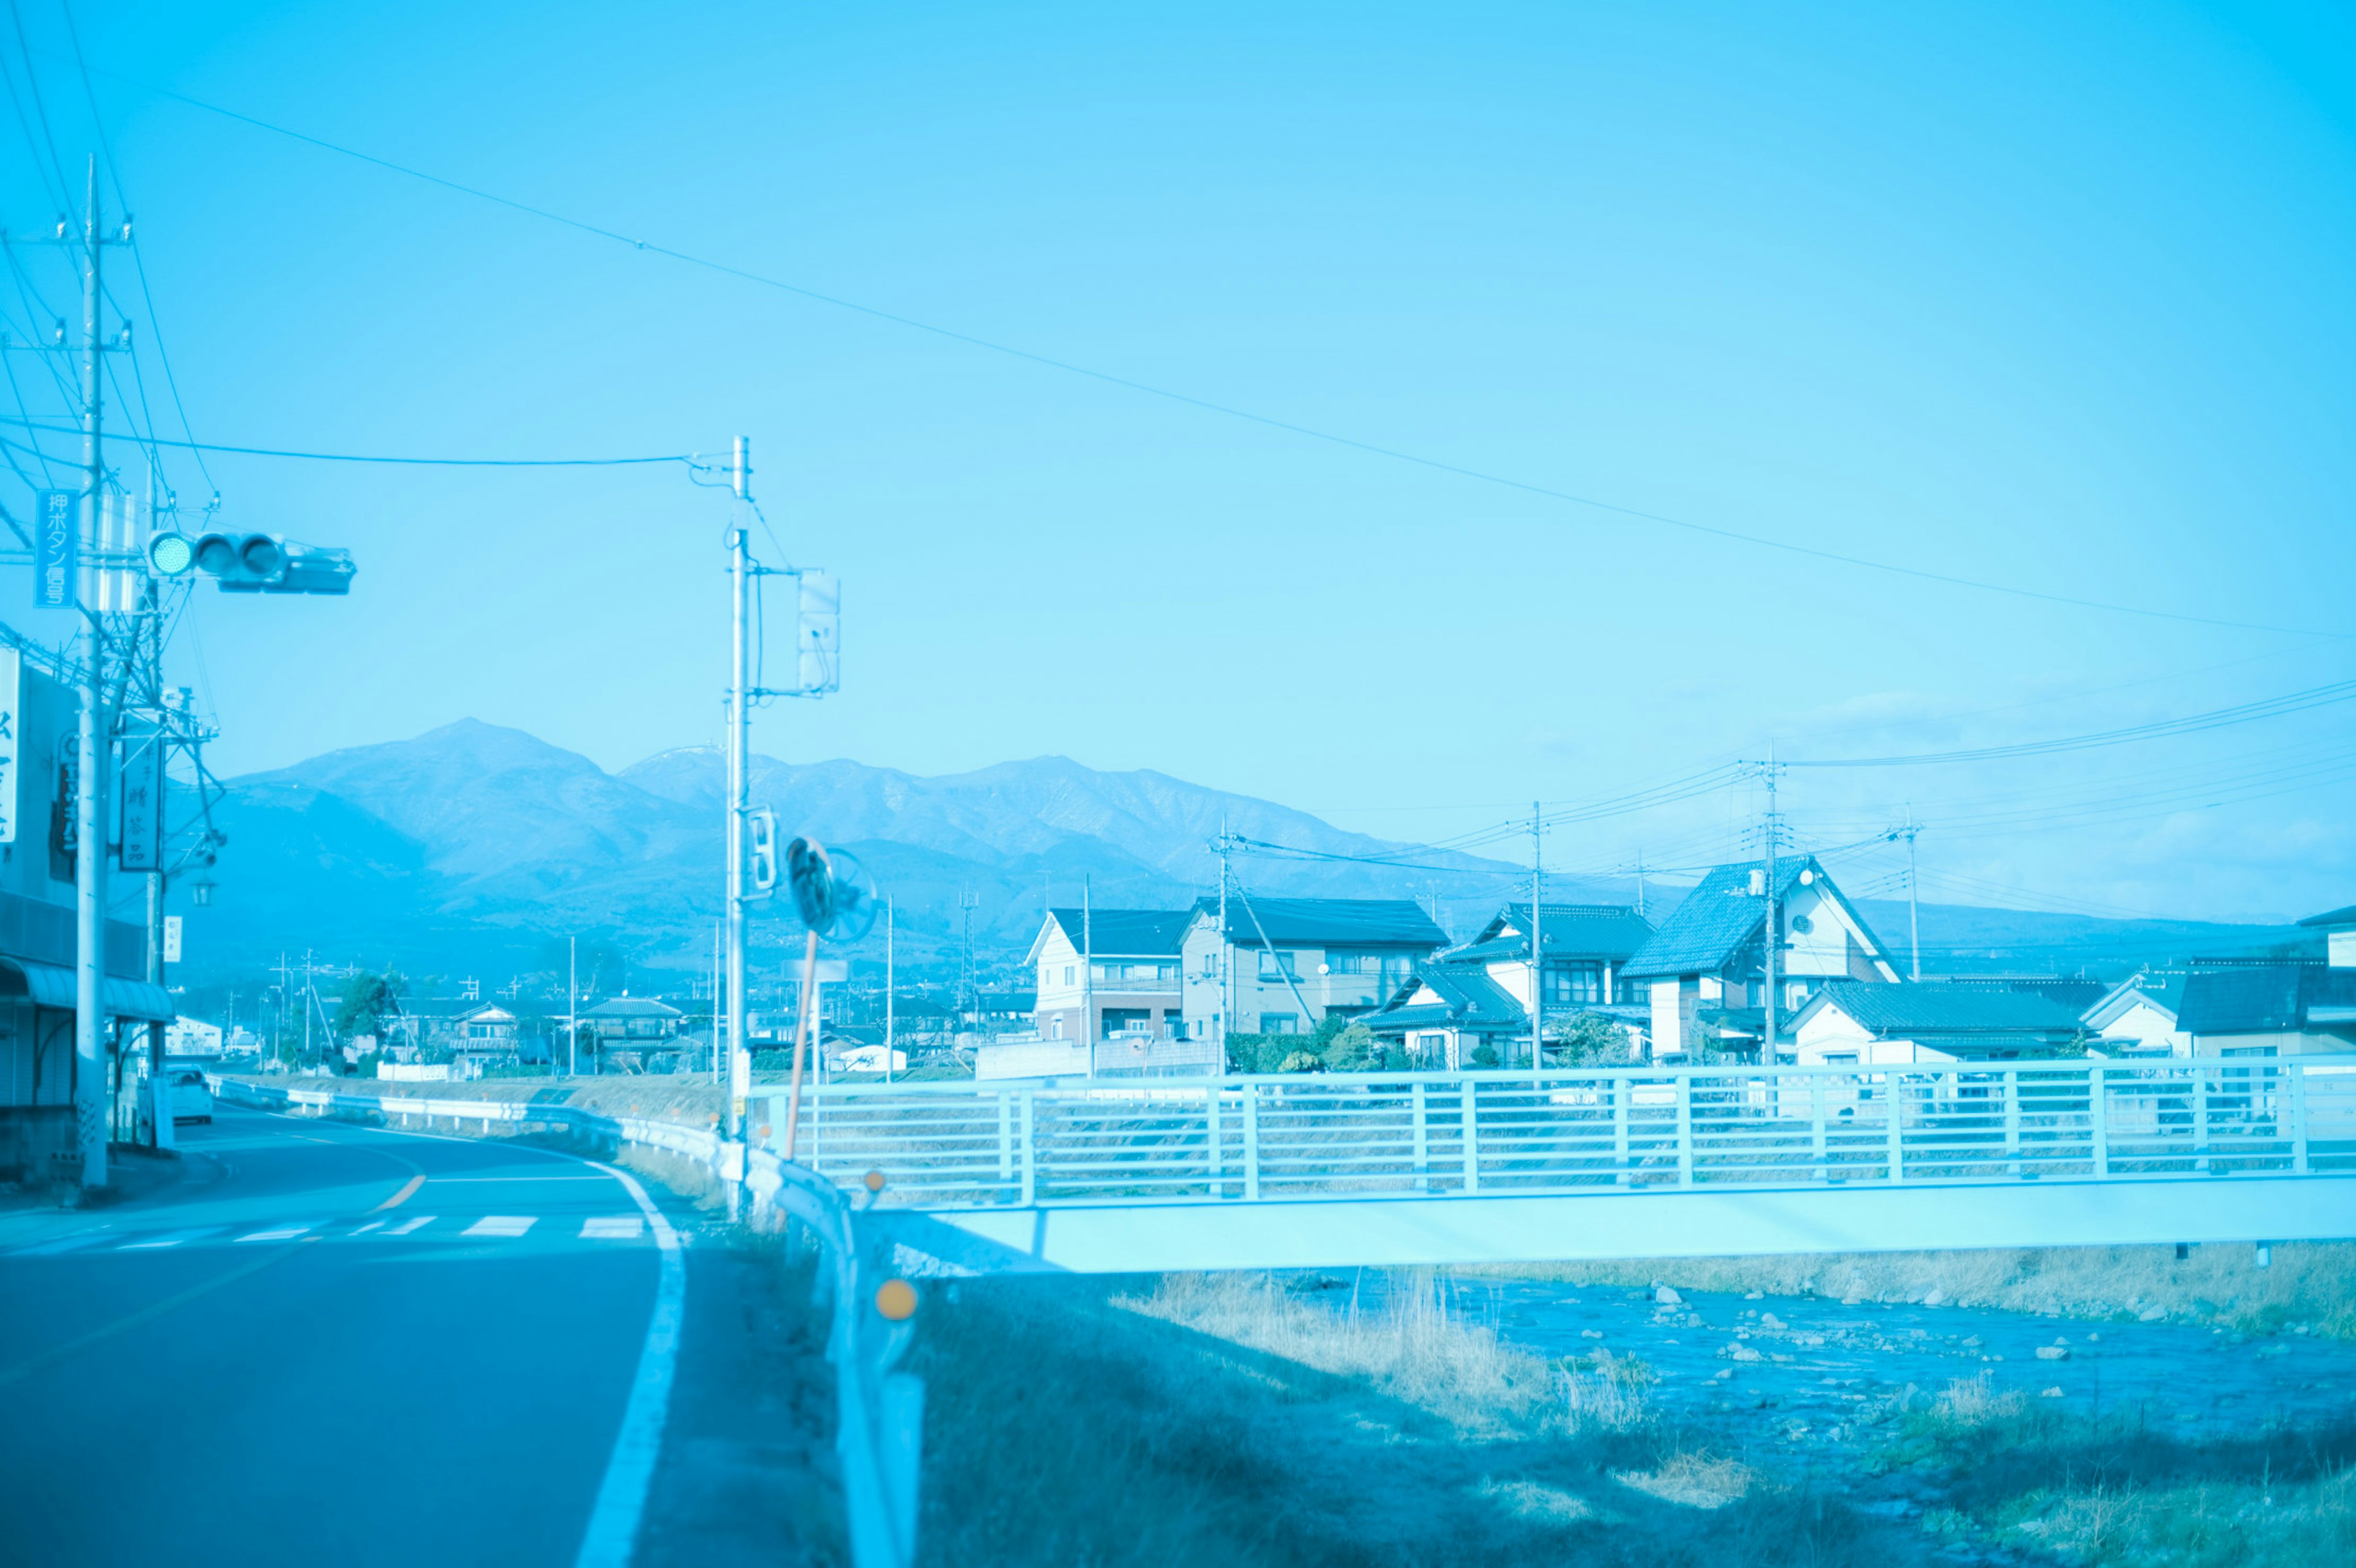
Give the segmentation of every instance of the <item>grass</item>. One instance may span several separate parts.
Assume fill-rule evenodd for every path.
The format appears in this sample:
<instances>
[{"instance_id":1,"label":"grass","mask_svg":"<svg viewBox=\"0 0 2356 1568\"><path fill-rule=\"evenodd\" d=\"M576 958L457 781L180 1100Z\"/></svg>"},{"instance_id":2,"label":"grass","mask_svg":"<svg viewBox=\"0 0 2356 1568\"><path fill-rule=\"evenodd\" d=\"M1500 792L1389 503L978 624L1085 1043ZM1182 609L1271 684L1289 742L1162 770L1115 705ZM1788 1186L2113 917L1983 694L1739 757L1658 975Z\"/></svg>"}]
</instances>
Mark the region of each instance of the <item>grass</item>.
<instances>
[{"instance_id":1,"label":"grass","mask_svg":"<svg viewBox=\"0 0 2356 1568\"><path fill-rule=\"evenodd\" d=\"M1377 1309L1360 1311L1260 1275L1119 1281L1076 1278L968 1280L932 1294L911 1366L927 1380L926 1509L921 1559L929 1563L1178 1568L1284 1563L1505 1568L1579 1563L1602 1568L1861 1568L1919 1556L1919 1540L1803 1488L1772 1485L1735 1457L1697 1449L1654 1418L1637 1366L1551 1364L1452 1316L1430 1278L1408 1278Z\"/></svg>"},{"instance_id":2,"label":"grass","mask_svg":"<svg viewBox=\"0 0 2356 1568\"><path fill-rule=\"evenodd\" d=\"M2342 1339L2356 1339L2356 1243L2285 1243L2271 1247L2271 1266L2259 1268L2254 1247L2238 1244L2197 1245L2179 1262L2169 1247L2023 1249L1519 1265L1490 1272L1590 1285L1644 1285L1658 1282L1691 1290L1819 1296L1879 1301L1922 1301L1934 1290L1948 1304L2103 1320L2163 1319L2221 1326L2246 1333L2271 1333L2296 1327Z\"/></svg>"},{"instance_id":3,"label":"grass","mask_svg":"<svg viewBox=\"0 0 2356 1568\"><path fill-rule=\"evenodd\" d=\"M1984 1378L1957 1381L1941 1394L1905 1412L1872 1465L1886 1472L1911 1470L1938 1480L1949 1505L1927 1522L1935 1532L2096 1568L2323 1568L2356 1561L2356 1427L2189 1444L2153 1431L2134 1412L2096 1419L2058 1413L2015 1392L1998 1392Z\"/></svg>"}]
</instances>

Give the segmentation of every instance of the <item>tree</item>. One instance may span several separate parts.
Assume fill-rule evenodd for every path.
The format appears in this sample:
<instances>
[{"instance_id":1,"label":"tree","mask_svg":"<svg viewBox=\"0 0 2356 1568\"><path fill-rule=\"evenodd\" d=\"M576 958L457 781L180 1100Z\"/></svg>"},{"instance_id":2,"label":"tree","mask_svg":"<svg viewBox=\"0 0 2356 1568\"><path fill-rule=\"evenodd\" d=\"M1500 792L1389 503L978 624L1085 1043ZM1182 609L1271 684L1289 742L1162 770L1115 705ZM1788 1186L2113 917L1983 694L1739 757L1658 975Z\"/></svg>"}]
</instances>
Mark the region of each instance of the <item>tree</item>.
<instances>
[{"instance_id":1,"label":"tree","mask_svg":"<svg viewBox=\"0 0 2356 1568\"><path fill-rule=\"evenodd\" d=\"M390 971L381 976L364 972L356 973L347 981L333 1028L340 1039L348 1040L370 1034L381 1040L386 1033L386 1020L399 1013L399 996L405 987L397 974Z\"/></svg>"},{"instance_id":2,"label":"tree","mask_svg":"<svg viewBox=\"0 0 2356 1568\"><path fill-rule=\"evenodd\" d=\"M1566 1065L1625 1065L1634 1063L1634 1049L1626 1029L1605 1016L1590 1012L1579 1012L1558 1026L1552 1044Z\"/></svg>"}]
</instances>

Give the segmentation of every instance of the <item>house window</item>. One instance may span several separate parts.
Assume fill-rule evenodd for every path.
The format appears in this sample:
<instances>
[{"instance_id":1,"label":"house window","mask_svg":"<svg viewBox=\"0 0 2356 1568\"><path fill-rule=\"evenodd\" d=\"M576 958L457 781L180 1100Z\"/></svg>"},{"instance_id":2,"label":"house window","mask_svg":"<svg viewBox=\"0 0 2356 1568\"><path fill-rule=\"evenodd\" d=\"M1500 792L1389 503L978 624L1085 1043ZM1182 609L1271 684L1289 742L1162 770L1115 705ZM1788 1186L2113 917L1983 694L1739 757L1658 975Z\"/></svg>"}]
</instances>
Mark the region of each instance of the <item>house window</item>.
<instances>
[{"instance_id":1,"label":"house window","mask_svg":"<svg viewBox=\"0 0 2356 1568\"><path fill-rule=\"evenodd\" d=\"M1052 1038L1058 1040L1065 1039L1065 1017L1059 1013L1053 1018Z\"/></svg>"},{"instance_id":2,"label":"house window","mask_svg":"<svg viewBox=\"0 0 2356 1568\"><path fill-rule=\"evenodd\" d=\"M1545 968L1545 999L1549 1006L1601 1006L1608 1000L1604 982L1604 966L1596 961L1567 964L1549 964Z\"/></svg>"},{"instance_id":3,"label":"house window","mask_svg":"<svg viewBox=\"0 0 2356 1568\"><path fill-rule=\"evenodd\" d=\"M1296 955L1290 951L1271 952L1264 947L1258 953L1258 977L1264 981L1273 981L1293 976L1296 973L1295 964Z\"/></svg>"},{"instance_id":4,"label":"house window","mask_svg":"<svg viewBox=\"0 0 2356 1568\"><path fill-rule=\"evenodd\" d=\"M1075 984L1076 965L1066 965L1063 971L1063 984L1067 987Z\"/></svg>"},{"instance_id":5,"label":"house window","mask_svg":"<svg viewBox=\"0 0 2356 1568\"><path fill-rule=\"evenodd\" d=\"M1297 1014L1287 1012L1262 1012L1261 1017L1261 1032L1267 1034L1295 1034L1299 1032L1299 1018Z\"/></svg>"}]
</instances>

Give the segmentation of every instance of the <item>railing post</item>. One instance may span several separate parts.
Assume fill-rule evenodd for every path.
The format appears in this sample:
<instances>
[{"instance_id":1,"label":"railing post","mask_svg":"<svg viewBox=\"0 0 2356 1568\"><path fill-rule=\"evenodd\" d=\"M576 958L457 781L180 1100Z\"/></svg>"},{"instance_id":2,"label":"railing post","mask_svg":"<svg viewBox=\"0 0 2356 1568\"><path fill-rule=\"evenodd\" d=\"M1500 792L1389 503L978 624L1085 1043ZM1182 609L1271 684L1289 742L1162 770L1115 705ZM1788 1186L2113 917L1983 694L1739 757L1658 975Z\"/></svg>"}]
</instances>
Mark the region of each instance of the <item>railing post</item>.
<instances>
[{"instance_id":1,"label":"railing post","mask_svg":"<svg viewBox=\"0 0 2356 1568\"><path fill-rule=\"evenodd\" d=\"M1014 1176L1015 1153L1013 1131L1013 1108L1012 1096L1009 1092L1001 1090L996 1094L998 1119L999 1155L999 1179L1001 1183L1012 1182Z\"/></svg>"},{"instance_id":2,"label":"railing post","mask_svg":"<svg viewBox=\"0 0 2356 1568\"><path fill-rule=\"evenodd\" d=\"M2307 1092L2308 1081L2301 1064L2294 1061L2285 1064L2292 1136L2292 1168L2295 1174L2305 1175L2310 1173L2308 1143Z\"/></svg>"},{"instance_id":3,"label":"railing post","mask_svg":"<svg viewBox=\"0 0 2356 1568\"><path fill-rule=\"evenodd\" d=\"M1674 1080L1676 1102L1676 1134L1678 1182L1679 1187L1691 1187L1694 1181L1694 1158L1692 1116L1693 1079L1689 1072L1679 1072Z\"/></svg>"},{"instance_id":4,"label":"railing post","mask_svg":"<svg viewBox=\"0 0 2356 1568\"><path fill-rule=\"evenodd\" d=\"M1627 1185L1632 1180L1630 1138L1630 1103L1632 1098L1633 1078L1616 1077L1611 1080L1613 1105L1615 1184Z\"/></svg>"},{"instance_id":5,"label":"railing post","mask_svg":"<svg viewBox=\"0 0 2356 1568\"><path fill-rule=\"evenodd\" d=\"M2088 1102L2094 1174L2097 1179L2110 1176L2106 1096L2104 1068L2098 1065L2088 1069Z\"/></svg>"},{"instance_id":6,"label":"railing post","mask_svg":"<svg viewBox=\"0 0 2356 1568\"><path fill-rule=\"evenodd\" d=\"M1259 1199L1258 1117L1258 1083L1248 1081L1243 1088L1243 1135L1244 1197L1248 1201Z\"/></svg>"},{"instance_id":7,"label":"railing post","mask_svg":"<svg viewBox=\"0 0 2356 1568\"><path fill-rule=\"evenodd\" d=\"M1813 1165L1813 1179L1817 1181L1828 1180L1827 1156L1827 1132L1825 1112L1824 1074L1815 1073L1810 1077L1811 1129Z\"/></svg>"},{"instance_id":8,"label":"railing post","mask_svg":"<svg viewBox=\"0 0 2356 1568\"><path fill-rule=\"evenodd\" d=\"M1026 1088L1021 1092L1021 1203L1026 1207L1033 1205L1036 1198L1037 1172L1036 1132L1034 1091Z\"/></svg>"},{"instance_id":9,"label":"railing post","mask_svg":"<svg viewBox=\"0 0 2356 1568\"><path fill-rule=\"evenodd\" d=\"M1478 1192L1479 1181L1475 1082L1468 1076L1460 1079L1461 1116L1464 1192L1469 1196Z\"/></svg>"},{"instance_id":10,"label":"railing post","mask_svg":"<svg viewBox=\"0 0 2356 1568\"><path fill-rule=\"evenodd\" d=\"M1885 1096L1886 1116L1887 1178L1892 1184L1903 1181L1903 1153L1902 1148L1905 1082L1903 1074L1894 1067L1886 1076L1887 1093Z\"/></svg>"},{"instance_id":11,"label":"railing post","mask_svg":"<svg viewBox=\"0 0 2356 1568\"><path fill-rule=\"evenodd\" d=\"M2196 1060L2192 1065L2194 1096L2194 1171L2204 1174L2211 1172L2211 1111L2208 1076Z\"/></svg>"},{"instance_id":12,"label":"railing post","mask_svg":"<svg viewBox=\"0 0 2356 1568\"><path fill-rule=\"evenodd\" d=\"M1420 1192L1430 1191L1427 1085L1419 1078L1411 1085L1411 1105L1413 1119L1413 1152L1416 1189Z\"/></svg>"},{"instance_id":13,"label":"railing post","mask_svg":"<svg viewBox=\"0 0 2356 1568\"><path fill-rule=\"evenodd\" d=\"M2008 1174L2018 1179L2022 1173L2020 1157L2021 1121L2019 1071L2017 1066L2003 1069L2004 1100L2004 1136Z\"/></svg>"},{"instance_id":14,"label":"railing post","mask_svg":"<svg viewBox=\"0 0 2356 1568\"><path fill-rule=\"evenodd\" d=\"M1206 1165L1210 1197L1215 1200L1223 1196L1222 1164L1222 1086L1215 1076L1206 1090L1207 1121Z\"/></svg>"}]
</instances>

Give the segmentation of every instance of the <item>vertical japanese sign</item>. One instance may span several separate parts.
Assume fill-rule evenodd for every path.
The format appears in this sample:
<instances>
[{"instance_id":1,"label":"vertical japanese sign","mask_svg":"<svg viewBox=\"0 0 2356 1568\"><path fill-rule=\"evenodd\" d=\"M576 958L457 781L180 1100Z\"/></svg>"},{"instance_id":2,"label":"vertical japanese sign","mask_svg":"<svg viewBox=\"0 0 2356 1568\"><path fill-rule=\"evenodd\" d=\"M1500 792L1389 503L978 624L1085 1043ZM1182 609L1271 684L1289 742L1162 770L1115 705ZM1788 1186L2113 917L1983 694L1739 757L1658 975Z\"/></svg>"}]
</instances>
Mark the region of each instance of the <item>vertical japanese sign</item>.
<instances>
[{"instance_id":1,"label":"vertical japanese sign","mask_svg":"<svg viewBox=\"0 0 2356 1568\"><path fill-rule=\"evenodd\" d=\"M182 962L183 943L183 917L178 915L166 915L164 922L162 959L168 964Z\"/></svg>"},{"instance_id":2,"label":"vertical japanese sign","mask_svg":"<svg viewBox=\"0 0 2356 1568\"><path fill-rule=\"evenodd\" d=\"M123 764L120 779L121 812L120 868L125 871L155 871L162 869L165 737L153 728L131 730L124 737Z\"/></svg>"},{"instance_id":3,"label":"vertical japanese sign","mask_svg":"<svg viewBox=\"0 0 2356 1568\"><path fill-rule=\"evenodd\" d=\"M22 656L15 647L0 649L0 843L13 843L17 837L18 813L18 736L22 720Z\"/></svg>"},{"instance_id":4,"label":"vertical japanese sign","mask_svg":"<svg viewBox=\"0 0 2356 1568\"><path fill-rule=\"evenodd\" d=\"M76 588L78 526L80 496L76 491L47 490L37 492L35 549L34 553L35 608L71 608L78 604Z\"/></svg>"}]
</instances>

